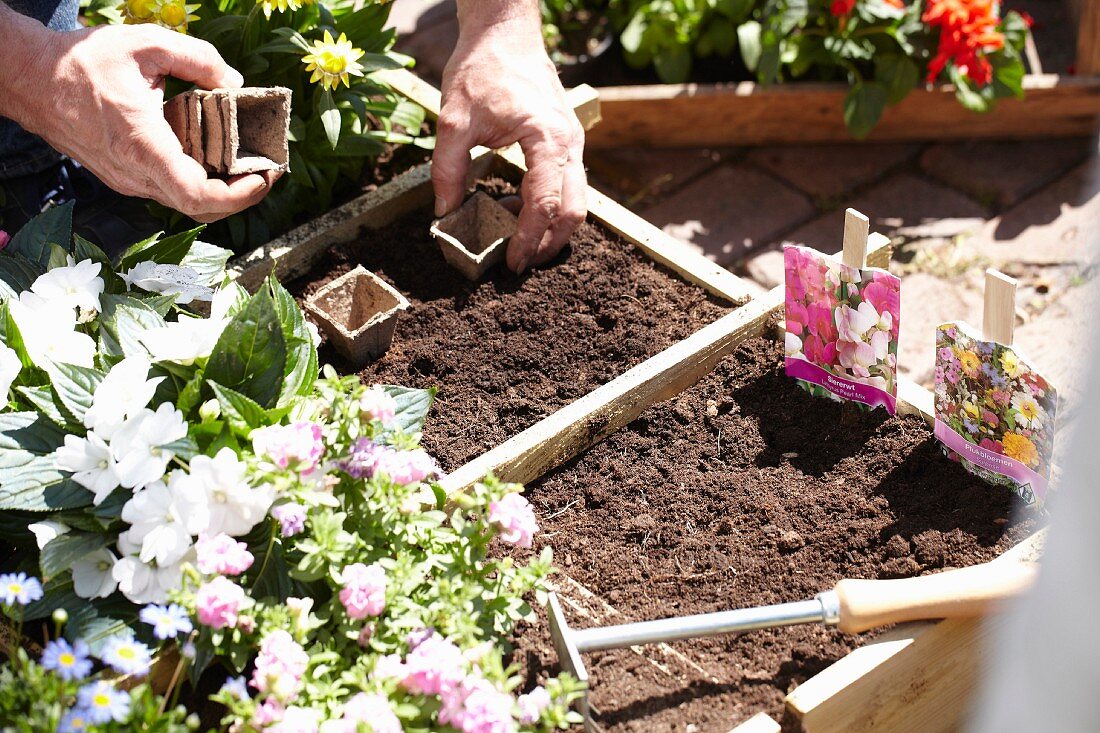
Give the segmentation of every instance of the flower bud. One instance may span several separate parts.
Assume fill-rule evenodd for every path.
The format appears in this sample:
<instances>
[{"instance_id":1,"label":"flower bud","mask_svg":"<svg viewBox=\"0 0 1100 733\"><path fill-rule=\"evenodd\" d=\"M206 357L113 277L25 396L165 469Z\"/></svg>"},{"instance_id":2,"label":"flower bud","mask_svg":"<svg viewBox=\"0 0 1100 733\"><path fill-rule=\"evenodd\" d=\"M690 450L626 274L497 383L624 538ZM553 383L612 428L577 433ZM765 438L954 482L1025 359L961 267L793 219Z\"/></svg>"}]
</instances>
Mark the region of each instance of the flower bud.
<instances>
[{"instance_id":1,"label":"flower bud","mask_svg":"<svg viewBox=\"0 0 1100 733\"><path fill-rule=\"evenodd\" d=\"M199 409L200 420L204 423L211 422L218 419L221 414L220 404L217 400L212 398L203 403Z\"/></svg>"},{"instance_id":2,"label":"flower bud","mask_svg":"<svg viewBox=\"0 0 1100 733\"><path fill-rule=\"evenodd\" d=\"M67 612L64 608L58 608L53 611L52 616L53 622L59 626L66 624L67 623L69 616Z\"/></svg>"},{"instance_id":3,"label":"flower bud","mask_svg":"<svg viewBox=\"0 0 1100 733\"><path fill-rule=\"evenodd\" d=\"M198 714L192 713L185 718L185 724L188 730L195 731L199 730L201 725L201 720Z\"/></svg>"}]
</instances>

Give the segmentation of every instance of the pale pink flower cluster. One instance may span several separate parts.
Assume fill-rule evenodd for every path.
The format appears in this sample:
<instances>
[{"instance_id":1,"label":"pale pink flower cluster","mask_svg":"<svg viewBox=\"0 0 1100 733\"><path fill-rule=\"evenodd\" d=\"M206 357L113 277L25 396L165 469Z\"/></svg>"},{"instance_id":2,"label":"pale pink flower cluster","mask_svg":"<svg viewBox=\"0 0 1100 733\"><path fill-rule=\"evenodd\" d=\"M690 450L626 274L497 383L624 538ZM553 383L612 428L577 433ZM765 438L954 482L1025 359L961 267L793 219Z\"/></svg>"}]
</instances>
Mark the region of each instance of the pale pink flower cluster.
<instances>
[{"instance_id":1,"label":"pale pink flower cluster","mask_svg":"<svg viewBox=\"0 0 1100 733\"><path fill-rule=\"evenodd\" d=\"M308 472L316 466L324 451L323 437L321 427L314 422L300 421L285 425L270 426L254 430L251 435L253 447L256 454L267 458L280 468L289 468L302 472Z\"/></svg>"},{"instance_id":2,"label":"pale pink flower cluster","mask_svg":"<svg viewBox=\"0 0 1100 733\"><path fill-rule=\"evenodd\" d=\"M471 675L462 681L458 686L442 697L443 704L439 713L439 722L453 727L465 733L513 733L517 730L512 714L514 703L512 696L499 690L487 680Z\"/></svg>"},{"instance_id":3,"label":"pale pink flower cluster","mask_svg":"<svg viewBox=\"0 0 1100 733\"><path fill-rule=\"evenodd\" d=\"M435 462L424 450L397 451L390 447L379 445L365 438L361 438L356 443L350 456L343 464L345 471L355 478L371 478L378 473L384 474L397 484L404 485L418 483L439 472Z\"/></svg>"},{"instance_id":4,"label":"pale pink flower cluster","mask_svg":"<svg viewBox=\"0 0 1100 733\"><path fill-rule=\"evenodd\" d=\"M223 532L212 536L208 535L201 535L195 545L197 557L196 565L199 571L205 574L218 574L230 576L236 576L246 571L254 563L254 557L244 542L238 541Z\"/></svg>"},{"instance_id":5,"label":"pale pink flower cluster","mask_svg":"<svg viewBox=\"0 0 1100 733\"><path fill-rule=\"evenodd\" d=\"M461 651L456 645L440 636L434 634L419 644L407 657L404 666L403 687L416 694L432 695L451 694L465 678L467 662Z\"/></svg>"},{"instance_id":6,"label":"pale pink flower cluster","mask_svg":"<svg viewBox=\"0 0 1100 733\"><path fill-rule=\"evenodd\" d=\"M531 692L520 695L516 701L520 711L520 722L526 724L535 724L540 718L542 713L551 703L550 693L543 686L536 686Z\"/></svg>"},{"instance_id":7,"label":"pale pink flower cluster","mask_svg":"<svg viewBox=\"0 0 1100 733\"><path fill-rule=\"evenodd\" d=\"M386 426L393 421L396 415L397 405L393 397L376 385L367 391L360 400L360 407L361 419L369 421L377 420Z\"/></svg>"},{"instance_id":8,"label":"pale pink flower cluster","mask_svg":"<svg viewBox=\"0 0 1100 733\"><path fill-rule=\"evenodd\" d=\"M272 515L280 524L280 529L282 537L292 537L304 531L307 509L303 504L292 502L275 505L271 511Z\"/></svg>"},{"instance_id":9,"label":"pale pink flower cluster","mask_svg":"<svg viewBox=\"0 0 1100 733\"><path fill-rule=\"evenodd\" d=\"M369 566L362 563L355 563L344 568L341 574L343 587L339 593L339 598L350 618L363 619L369 616L377 616L384 610L387 581L385 570L376 563Z\"/></svg>"},{"instance_id":10,"label":"pale pink flower cluster","mask_svg":"<svg viewBox=\"0 0 1100 733\"><path fill-rule=\"evenodd\" d=\"M261 694L270 694L278 700L291 700L300 692L302 685L302 678L309 664L309 656L300 644L285 630L276 630L265 636L261 642L251 681L252 686Z\"/></svg>"},{"instance_id":11,"label":"pale pink flower cluster","mask_svg":"<svg viewBox=\"0 0 1100 733\"><path fill-rule=\"evenodd\" d=\"M505 541L523 548L531 547L534 534L538 532L539 528L533 509L525 497L518 493L510 493L500 499L490 502L489 521L501 528L501 538Z\"/></svg>"},{"instance_id":12,"label":"pale pink flower cluster","mask_svg":"<svg viewBox=\"0 0 1100 733\"><path fill-rule=\"evenodd\" d=\"M246 600L245 592L240 586L222 575L200 585L196 595L197 616L200 623L215 629L227 628L236 626L239 612Z\"/></svg>"},{"instance_id":13,"label":"pale pink flower cluster","mask_svg":"<svg viewBox=\"0 0 1100 733\"><path fill-rule=\"evenodd\" d=\"M284 710L278 722L266 728L264 733L318 733L322 714L318 711L309 708L290 706Z\"/></svg>"},{"instance_id":14,"label":"pale pink flower cluster","mask_svg":"<svg viewBox=\"0 0 1100 733\"><path fill-rule=\"evenodd\" d=\"M359 692L344 704L342 715L339 719L328 721L321 726L321 733L357 733L360 723L367 723L372 733L402 733L403 729L387 698L379 693L369 693Z\"/></svg>"}]
</instances>

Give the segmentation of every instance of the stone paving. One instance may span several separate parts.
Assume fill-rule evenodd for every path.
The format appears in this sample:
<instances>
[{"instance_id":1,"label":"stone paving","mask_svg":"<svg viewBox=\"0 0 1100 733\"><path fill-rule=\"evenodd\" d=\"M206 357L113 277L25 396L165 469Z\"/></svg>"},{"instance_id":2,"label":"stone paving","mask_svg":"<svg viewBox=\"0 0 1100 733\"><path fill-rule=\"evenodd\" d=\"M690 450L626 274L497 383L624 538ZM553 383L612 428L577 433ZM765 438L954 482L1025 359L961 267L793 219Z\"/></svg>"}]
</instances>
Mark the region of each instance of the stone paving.
<instances>
[{"instance_id":1,"label":"stone paving","mask_svg":"<svg viewBox=\"0 0 1100 733\"><path fill-rule=\"evenodd\" d=\"M834 252L840 248L844 207L853 206L871 217L873 230L890 236L895 246L893 270L903 275L903 311L899 362L902 373L928 386L932 375L934 326L948 319L963 319L980 326L984 268L993 266L1020 280L1016 342L1062 391L1068 420L1083 386L1083 352L1096 331L1088 324L1100 303L1096 258L1100 243L1100 166L1096 138L937 144L896 144L776 145L754 148L590 151L585 155L591 184L729 269L768 288L782 279L781 245L788 241ZM398 48L418 58L417 72L437 84L457 34L452 0L397 0L393 17L402 39Z\"/></svg>"}]
</instances>

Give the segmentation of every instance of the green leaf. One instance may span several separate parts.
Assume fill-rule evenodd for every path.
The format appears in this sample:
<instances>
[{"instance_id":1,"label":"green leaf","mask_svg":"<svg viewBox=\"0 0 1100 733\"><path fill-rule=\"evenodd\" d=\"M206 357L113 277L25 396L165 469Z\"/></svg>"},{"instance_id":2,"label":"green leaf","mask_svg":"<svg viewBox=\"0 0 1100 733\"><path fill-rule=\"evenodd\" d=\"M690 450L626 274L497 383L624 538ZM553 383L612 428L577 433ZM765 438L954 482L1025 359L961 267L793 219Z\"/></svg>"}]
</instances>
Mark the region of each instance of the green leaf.
<instances>
[{"instance_id":1,"label":"green leaf","mask_svg":"<svg viewBox=\"0 0 1100 733\"><path fill-rule=\"evenodd\" d=\"M69 202L51 208L33 218L18 232L13 237L6 249L7 252L21 255L39 267L45 269L48 265L51 250L49 245L56 244L68 250L71 243L72 213L75 202Z\"/></svg>"},{"instance_id":2,"label":"green leaf","mask_svg":"<svg viewBox=\"0 0 1100 733\"><path fill-rule=\"evenodd\" d=\"M42 577L48 579L69 569L74 562L106 546L108 540L104 535L82 532L70 532L59 536L49 542L42 548L39 560Z\"/></svg>"},{"instance_id":3,"label":"green leaf","mask_svg":"<svg viewBox=\"0 0 1100 733\"><path fill-rule=\"evenodd\" d=\"M225 274L226 265L231 254L229 250L203 242L195 241L179 264L192 269L198 274L198 282L204 285L213 285L221 281Z\"/></svg>"},{"instance_id":4,"label":"green leaf","mask_svg":"<svg viewBox=\"0 0 1100 733\"><path fill-rule=\"evenodd\" d=\"M29 290L33 283L45 270L18 253L5 253L0 256L0 299L17 298L20 293Z\"/></svg>"},{"instance_id":5,"label":"green leaf","mask_svg":"<svg viewBox=\"0 0 1100 733\"><path fill-rule=\"evenodd\" d=\"M61 405L78 423L82 423L86 412L91 406L94 392L105 377L104 373L92 368L62 363L57 363L51 373L52 385Z\"/></svg>"},{"instance_id":6,"label":"green leaf","mask_svg":"<svg viewBox=\"0 0 1100 733\"><path fill-rule=\"evenodd\" d=\"M230 426L246 437L252 428L262 427L267 424L267 417L264 409L249 397L210 381L210 385L220 406L222 418L229 422Z\"/></svg>"},{"instance_id":7,"label":"green leaf","mask_svg":"<svg viewBox=\"0 0 1100 733\"><path fill-rule=\"evenodd\" d=\"M40 512L83 507L91 503L92 494L59 470L52 454L64 441L65 431L44 417L32 412L0 413L0 510L16 510Z\"/></svg>"},{"instance_id":8,"label":"green leaf","mask_svg":"<svg viewBox=\"0 0 1100 733\"><path fill-rule=\"evenodd\" d=\"M247 585L251 590L252 597L259 599L270 598L282 603L294 591L295 586L290 577L289 568L284 560L281 543L276 530L276 523L270 520L263 523L249 534L245 539L255 559L246 577Z\"/></svg>"},{"instance_id":9,"label":"green leaf","mask_svg":"<svg viewBox=\"0 0 1100 733\"><path fill-rule=\"evenodd\" d=\"M918 83L920 71L917 65L911 59L899 54L888 54L875 57L875 79L884 85L887 91L887 104L892 105L901 101Z\"/></svg>"},{"instance_id":10,"label":"green leaf","mask_svg":"<svg viewBox=\"0 0 1100 733\"><path fill-rule=\"evenodd\" d=\"M150 242L146 240L128 249L122 256L119 266L119 271L127 271L139 262L150 261L160 264L180 264L190 250L193 243L206 226L200 226L190 230Z\"/></svg>"},{"instance_id":11,"label":"green leaf","mask_svg":"<svg viewBox=\"0 0 1100 733\"><path fill-rule=\"evenodd\" d=\"M329 143L332 149L336 149L340 137L342 120L340 112L335 104L330 90L324 89L318 103L318 111Z\"/></svg>"},{"instance_id":12,"label":"green leaf","mask_svg":"<svg viewBox=\"0 0 1100 733\"><path fill-rule=\"evenodd\" d=\"M1013 59L1002 53L992 54L994 96L999 97L1014 97L1020 99L1024 98L1023 82L1025 75L1024 65L1017 59Z\"/></svg>"},{"instance_id":13,"label":"green leaf","mask_svg":"<svg viewBox=\"0 0 1100 733\"><path fill-rule=\"evenodd\" d=\"M653 63L659 77L664 83L684 83L690 75L692 64L692 57L689 49L682 47L663 49L654 55Z\"/></svg>"},{"instance_id":14,"label":"green leaf","mask_svg":"<svg viewBox=\"0 0 1100 733\"><path fill-rule=\"evenodd\" d=\"M992 100L988 98L981 92L974 88L970 80L953 65L950 69L949 75L955 87L957 99L963 107L973 112L983 113L989 110Z\"/></svg>"},{"instance_id":15,"label":"green leaf","mask_svg":"<svg viewBox=\"0 0 1100 733\"><path fill-rule=\"evenodd\" d=\"M397 406L395 417L395 424L407 433L418 432L422 429L437 391L436 389L419 389L390 385L382 385L382 389L395 399Z\"/></svg>"},{"instance_id":16,"label":"green leaf","mask_svg":"<svg viewBox=\"0 0 1100 733\"><path fill-rule=\"evenodd\" d=\"M762 52L761 41L761 25L754 21L749 21L738 27L737 32L739 47L742 59L747 69L754 74L758 70Z\"/></svg>"},{"instance_id":17,"label":"green leaf","mask_svg":"<svg viewBox=\"0 0 1100 733\"><path fill-rule=\"evenodd\" d=\"M277 404L281 406L288 405L295 397L309 395L316 381L319 369L317 351L314 345L303 314L297 303L287 290L272 276L268 283L273 295L279 321L282 325L287 354L283 380Z\"/></svg>"},{"instance_id":18,"label":"green leaf","mask_svg":"<svg viewBox=\"0 0 1100 733\"><path fill-rule=\"evenodd\" d=\"M72 418L64 413L53 390L47 386L18 386L16 391L22 399L29 403L33 408L59 427L66 428L73 424Z\"/></svg>"},{"instance_id":19,"label":"green leaf","mask_svg":"<svg viewBox=\"0 0 1100 733\"><path fill-rule=\"evenodd\" d=\"M280 394L287 357L286 344L276 308L268 288L261 288L225 328L209 358L205 375L207 379L246 395L265 408L274 406Z\"/></svg>"},{"instance_id":20,"label":"green leaf","mask_svg":"<svg viewBox=\"0 0 1100 733\"><path fill-rule=\"evenodd\" d=\"M854 85L847 94L844 105L844 118L847 126L852 135L857 138L866 137L881 117L887 102L887 91L883 85L873 82L865 82Z\"/></svg>"},{"instance_id":21,"label":"green leaf","mask_svg":"<svg viewBox=\"0 0 1100 733\"><path fill-rule=\"evenodd\" d=\"M166 326L163 317L145 301L129 295L104 294L101 298L102 311L100 317L100 352L115 356L126 356L139 355L148 356L149 352L139 341L139 336L151 329Z\"/></svg>"},{"instance_id":22,"label":"green leaf","mask_svg":"<svg viewBox=\"0 0 1100 733\"><path fill-rule=\"evenodd\" d=\"M640 12L634 14L626 26L620 34L619 40L624 50L630 53L636 53L640 50L643 36L646 26L645 16Z\"/></svg>"}]
</instances>

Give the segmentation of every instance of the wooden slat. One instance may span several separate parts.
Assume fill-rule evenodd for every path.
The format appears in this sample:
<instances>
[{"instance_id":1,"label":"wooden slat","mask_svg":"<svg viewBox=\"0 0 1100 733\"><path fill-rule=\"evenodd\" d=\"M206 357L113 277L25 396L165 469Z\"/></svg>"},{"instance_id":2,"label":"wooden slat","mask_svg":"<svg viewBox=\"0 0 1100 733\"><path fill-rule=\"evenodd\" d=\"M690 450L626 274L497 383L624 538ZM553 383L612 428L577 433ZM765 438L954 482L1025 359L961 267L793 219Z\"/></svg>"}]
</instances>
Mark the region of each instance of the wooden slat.
<instances>
[{"instance_id":1,"label":"wooden slat","mask_svg":"<svg viewBox=\"0 0 1100 733\"><path fill-rule=\"evenodd\" d=\"M847 85L820 83L789 83L764 88L749 82L719 85L661 85L599 88L603 121L587 135L588 148L648 147L688 147L777 143L852 142L841 115ZM957 101L950 87L913 91L899 104L886 110L868 138L872 140L926 140L1084 136L1096 133L1100 111L1100 77L1061 77L1054 75L1030 75L1025 78L1025 100L1002 99L994 111L986 114L969 113Z\"/></svg>"},{"instance_id":2,"label":"wooden slat","mask_svg":"<svg viewBox=\"0 0 1100 733\"><path fill-rule=\"evenodd\" d=\"M1100 0L1082 0L1081 7L1081 16L1078 27L1078 35L1076 65L1076 73L1080 75L1100 75Z\"/></svg>"},{"instance_id":3,"label":"wooden slat","mask_svg":"<svg viewBox=\"0 0 1100 733\"><path fill-rule=\"evenodd\" d=\"M729 733L778 733L782 730L780 724L765 713L761 712L750 718L729 731Z\"/></svg>"}]
</instances>

